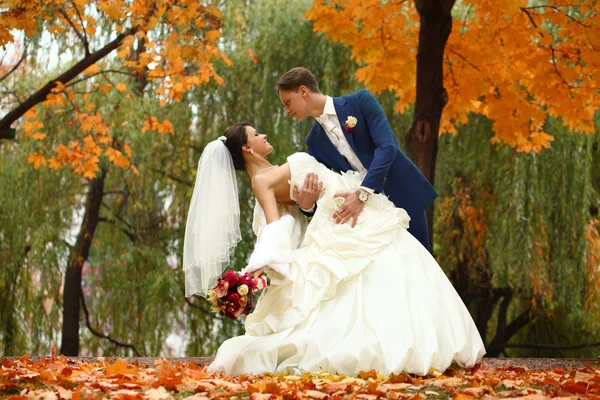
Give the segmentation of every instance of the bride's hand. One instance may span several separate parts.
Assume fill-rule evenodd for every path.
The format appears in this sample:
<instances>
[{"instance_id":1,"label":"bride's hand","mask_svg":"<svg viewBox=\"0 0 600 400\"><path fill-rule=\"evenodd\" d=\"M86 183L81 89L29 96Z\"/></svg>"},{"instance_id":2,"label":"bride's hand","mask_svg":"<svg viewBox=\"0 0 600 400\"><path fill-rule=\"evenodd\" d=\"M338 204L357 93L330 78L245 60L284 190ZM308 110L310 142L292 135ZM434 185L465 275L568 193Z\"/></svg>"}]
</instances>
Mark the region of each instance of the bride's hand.
<instances>
[{"instance_id":1,"label":"bride's hand","mask_svg":"<svg viewBox=\"0 0 600 400\"><path fill-rule=\"evenodd\" d=\"M251 273L251 276L255 283L258 284L258 279L264 272L264 268L261 268Z\"/></svg>"}]
</instances>

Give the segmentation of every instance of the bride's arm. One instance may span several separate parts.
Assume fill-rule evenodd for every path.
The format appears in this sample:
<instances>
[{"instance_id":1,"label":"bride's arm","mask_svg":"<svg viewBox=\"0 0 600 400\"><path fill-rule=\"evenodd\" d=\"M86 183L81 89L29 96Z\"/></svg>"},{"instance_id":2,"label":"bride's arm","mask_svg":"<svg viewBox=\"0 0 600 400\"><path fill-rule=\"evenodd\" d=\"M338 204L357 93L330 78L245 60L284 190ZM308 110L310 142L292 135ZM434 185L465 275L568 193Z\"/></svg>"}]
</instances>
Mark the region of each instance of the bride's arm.
<instances>
[{"instance_id":1,"label":"bride's arm","mask_svg":"<svg viewBox=\"0 0 600 400\"><path fill-rule=\"evenodd\" d=\"M253 179L252 188L255 196L263 210L267 221L267 226L263 228L262 234L256 244L246 269L255 279L264 272L264 266L268 266L284 276L289 268L289 260L291 249L291 245L289 236L291 232L285 228L289 226L286 222L282 225L278 222L281 218L277 204L275 193L275 189L278 183L285 182L289 179L289 169L281 168L277 168L272 175L266 173L258 175ZM287 189L289 192L289 185Z\"/></svg>"},{"instance_id":2,"label":"bride's arm","mask_svg":"<svg viewBox=\"0 0 600 400\"><path fill-rule=\"evenodd\" d=\"M263 210L268 224L275 221L279 221L280 217L274 191L275 183L274 179L266 174L260 174L253 179L252 185L252 189L256 198Z\"/></svg>"}]
</instances>

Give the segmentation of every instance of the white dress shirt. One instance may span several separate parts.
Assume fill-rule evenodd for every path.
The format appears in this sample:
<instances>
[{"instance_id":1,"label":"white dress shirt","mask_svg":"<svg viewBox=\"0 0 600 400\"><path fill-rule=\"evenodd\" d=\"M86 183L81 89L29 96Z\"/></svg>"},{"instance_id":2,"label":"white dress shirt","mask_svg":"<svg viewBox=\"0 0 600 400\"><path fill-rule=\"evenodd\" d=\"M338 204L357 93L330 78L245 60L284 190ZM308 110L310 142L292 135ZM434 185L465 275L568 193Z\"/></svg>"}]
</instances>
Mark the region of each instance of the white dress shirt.
<instances>
[{"instance_id":1,"label":"white dress shirt","mask_svg":"<svg viewBox=\"0 0 600 400\"><path fill-rule=\"evenodd\" d=\"M327 136L335 147L343 157L345 157L353 169L361 173L366 173L367 169L363 165L350 145L343 132L336 112L332 97L326 95L326 101L323 113L320 117L316 118L323 128ZM375 193L373 189L361 186L361 189L365 190L371 194Z\"/></svg>"}]
</instances>

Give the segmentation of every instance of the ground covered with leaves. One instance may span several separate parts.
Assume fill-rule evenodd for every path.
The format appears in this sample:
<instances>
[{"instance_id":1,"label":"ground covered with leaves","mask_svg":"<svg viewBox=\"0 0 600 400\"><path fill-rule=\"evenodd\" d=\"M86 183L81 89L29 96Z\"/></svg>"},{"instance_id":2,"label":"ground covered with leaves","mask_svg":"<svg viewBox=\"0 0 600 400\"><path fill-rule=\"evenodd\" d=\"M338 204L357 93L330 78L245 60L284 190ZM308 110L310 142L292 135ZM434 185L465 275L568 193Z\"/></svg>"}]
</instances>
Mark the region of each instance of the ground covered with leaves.
<instances>
[{"instance_id":1,"label":"ground covered with leaves","mask_svg":"<svg viewBox=\"0 0 600 400\"><path fill-rule=\"evenodd\" d=\"M167 399L176 398L199 399L225 398L248 399L375 399L379 398L400 399L425 399L516 398L541 399L551 397L583 397L600 400L600 364L596 363L575 370L558 368L539 370L517 367L492 368L483 363L472 369L448 369L444 374L434 373L430 376L422 377L405 374L386 376L372 372L363 372L357 377L345 377L322 372L299 376L279 375L242 376L230 377L206 372L206 366L190 363L173 363L168 360L158 360L151 366L121 359L114 360L99 358L92 362L81 361L59 357L42 358L34 361L25 356L15 359L2 359L0 375L0 397L11 399L98 399L102 398L121 399Z\"/></svg>"}]
</instances>

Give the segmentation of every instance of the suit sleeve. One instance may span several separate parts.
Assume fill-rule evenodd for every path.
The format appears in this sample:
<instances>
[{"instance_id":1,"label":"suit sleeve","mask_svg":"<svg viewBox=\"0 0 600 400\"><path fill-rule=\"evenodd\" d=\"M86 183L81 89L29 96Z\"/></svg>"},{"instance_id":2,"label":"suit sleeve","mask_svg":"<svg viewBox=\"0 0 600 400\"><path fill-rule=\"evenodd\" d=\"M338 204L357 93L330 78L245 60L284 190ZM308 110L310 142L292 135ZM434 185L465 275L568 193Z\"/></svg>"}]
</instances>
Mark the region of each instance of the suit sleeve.
<instances>
[{"instance_id":1,"label":"suit sleeve","mask_svg":"<svg viewBox=\"0 0 600 400\"><path fill-rule=\"evenodd\" d=\"M368 172L363 181L361 186L368 187L379 193L383 192L383 182L396 156L395 137L388 120L382 108L372 94L365 90L359 96L359 103L360 111L368 126L368 131L375 145L374 157Z\"/></svg>"}]
</instances>

